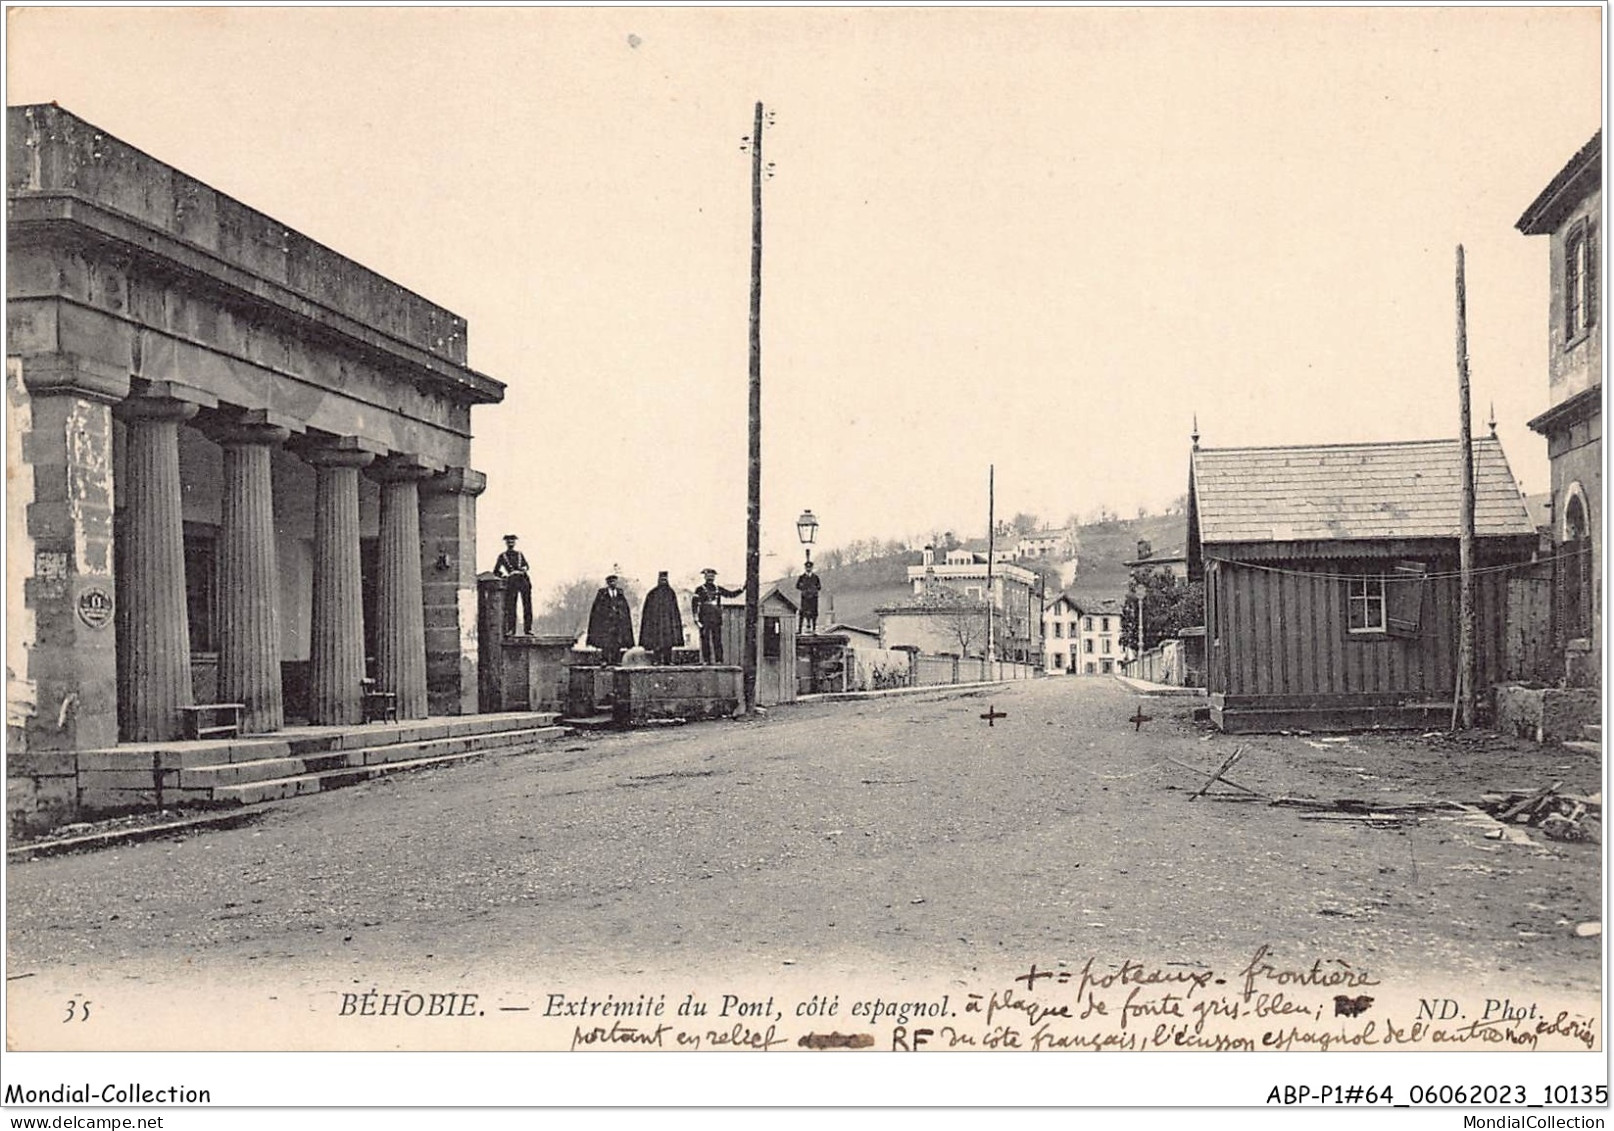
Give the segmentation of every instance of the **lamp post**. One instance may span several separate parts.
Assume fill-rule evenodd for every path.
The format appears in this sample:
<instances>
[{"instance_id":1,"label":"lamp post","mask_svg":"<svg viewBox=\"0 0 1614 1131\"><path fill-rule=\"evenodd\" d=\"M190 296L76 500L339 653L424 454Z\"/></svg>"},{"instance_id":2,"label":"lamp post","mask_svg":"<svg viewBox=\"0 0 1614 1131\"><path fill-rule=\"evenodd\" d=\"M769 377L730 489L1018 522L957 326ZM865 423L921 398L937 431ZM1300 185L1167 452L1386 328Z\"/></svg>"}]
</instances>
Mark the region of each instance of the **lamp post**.
<instances>
[{"instance_id":1,"label":"lamp post","mask_svg":"<svg viewBox=\"0 0 1614 1131\"><path fill-rule=\"evenodd\" d=\"M814 542L819 524L810 509L804 511L798 519L796 525L799 539L805 550L806 560L811 561L811 546Z\"/></svg>"}]
</instances>

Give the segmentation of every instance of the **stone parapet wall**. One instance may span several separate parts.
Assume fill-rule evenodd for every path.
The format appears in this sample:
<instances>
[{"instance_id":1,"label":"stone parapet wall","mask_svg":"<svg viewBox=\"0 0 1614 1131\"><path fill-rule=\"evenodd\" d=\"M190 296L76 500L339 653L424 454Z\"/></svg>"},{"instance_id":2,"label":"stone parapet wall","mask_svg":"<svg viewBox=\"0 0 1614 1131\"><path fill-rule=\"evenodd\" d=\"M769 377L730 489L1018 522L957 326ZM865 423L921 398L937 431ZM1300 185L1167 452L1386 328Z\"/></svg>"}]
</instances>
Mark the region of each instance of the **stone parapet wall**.
<instances>
[{"instance_id":1,"label":"stone parapet wall","mask_svg":"<svg viewBox=\"0 0 1614 1131\"><path fill-rule=\"evenodd\" d=\"M644 666L613 668L614 720L618 726L636 726L655 721L732 718L741 707L744 671L738 666Z\"/></svg>"}]
</instances>

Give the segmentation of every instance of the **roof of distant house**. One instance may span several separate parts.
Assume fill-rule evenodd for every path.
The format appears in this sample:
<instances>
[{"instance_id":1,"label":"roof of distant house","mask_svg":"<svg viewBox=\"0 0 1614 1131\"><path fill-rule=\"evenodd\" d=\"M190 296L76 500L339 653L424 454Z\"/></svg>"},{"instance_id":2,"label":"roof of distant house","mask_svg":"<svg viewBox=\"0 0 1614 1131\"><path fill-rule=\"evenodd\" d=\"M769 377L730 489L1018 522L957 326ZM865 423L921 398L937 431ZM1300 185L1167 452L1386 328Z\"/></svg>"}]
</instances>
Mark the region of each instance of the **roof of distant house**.
<instances>
[{"instance_id":1,"label":"roof of distant house","mask_svg":"<svg viewBox=\"0 0 1614 1131\"><path fill-rule=\"evenodd\" d=\"M1459 534L1461 491L1460 449L1457 440L1231 449L1198 449L1191 454L1191 481L1197 509L1199 539L1204 543L1323 541L1398 538L1456 538ZM1532 535L1536 532L1499 441L1492 436L1473 440L1475 487L1475 534L1480 537Z\"/></svg>"},{"instance_id":2,"label":"roof of distant house","mask_svg":"<svg viewBox=\"0 0 1614 1131\"><path fill-rule=\"evenodd\" d=\"M1539 493L1525 496L1525 503L1531 520L1538 530L1544 528L1550 528L1552 524L1552 493Z\"/></svg>"},{"instance_id":3,"label":"roof of distant house","mask_svg":"<svg viewBox=\"0 0 1614 1131\"><path fill-rule=\"evenodd\" d=\"M826 634L845 633L858 633L878 638L879 634L879 629L874 629L842 623L836 623L821 631Z\"/></svg>"},{"instance_id":4,"label":"roof of distant house","mask_svg":"<svg viewBox=\"0 0 1614 1131\"><path fill-rule=\"evenodd\" d=\"M1167 565L1186 562L1187 558L1186 548L1179 547L1168 551L1156 551L1145 557L1125 561L1121 564L1127 567L1158 565Z\"/></svg>"},{"instance_id":5,"label":"roof of distant house","mask_svg":"<svg viewBox=\"0 0 1614 1131\"><path fill-rule=\"evenodd\" d=\"M1048 599L1045 607L1051 607L1061 600L1066 600L1084 614L1118 614L1122 611L1126 597L1122 594L1080 592L1073 588L1064 590Z\"/></svg>"},{"instance_id":6,"label":"roof of distant house","mask_svg":"<svg viewBox=\"0 0 1614 1131\"><path fill-rule=\"evenodd\" d=\"M1516 228L1526 235L1546 234L1556 230L1571 211L1587 196L1601 186L1601 129L1569 161L1530 205L1516 223Z\"/></svg>"}]
</instances>

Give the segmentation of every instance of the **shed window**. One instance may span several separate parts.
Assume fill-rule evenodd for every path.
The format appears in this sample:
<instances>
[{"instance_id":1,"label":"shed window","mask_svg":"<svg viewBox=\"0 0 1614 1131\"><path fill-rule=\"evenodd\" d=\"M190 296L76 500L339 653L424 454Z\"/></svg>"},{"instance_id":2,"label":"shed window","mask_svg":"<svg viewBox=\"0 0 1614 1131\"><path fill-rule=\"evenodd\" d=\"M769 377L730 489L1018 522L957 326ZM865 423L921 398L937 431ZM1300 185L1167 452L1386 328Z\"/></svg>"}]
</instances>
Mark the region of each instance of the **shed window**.
<instances>
[{"instance_id":1,"label":"shed window","mask_svg":"<svg viewBox=\"0 0 1614 1131\"><path fill-rule=\"evenodd\" d=\"M1393 636L1415 637L1419 634L1423 593L1427 570L1425 563L1410 561L1401 561L1396 564L1394 573L1385 583L1386 631Z\"/></svg>"},{"instance_id":2,"label":"shed window","mask_svg":"<svg viewBox=\"0 0 1614 1131\"><path fill-rule=\"evenodd\" d=\"M782 626L780 617L764 617L763 647L763 655L765 659L779 659L781 655Z\"/></svg>"},{"instance_id":3,"label":"shed window","mask_svg":"<svg viewBox=\"0 0 1614 1131\"><path fill-rule=\"evenodd\" d=\"M1386 618L1384 578L1380 576L1365 576L1348 579L1348 626L1351 633L1381 633L1386 631Z\"/></svg>"}]
</instances>

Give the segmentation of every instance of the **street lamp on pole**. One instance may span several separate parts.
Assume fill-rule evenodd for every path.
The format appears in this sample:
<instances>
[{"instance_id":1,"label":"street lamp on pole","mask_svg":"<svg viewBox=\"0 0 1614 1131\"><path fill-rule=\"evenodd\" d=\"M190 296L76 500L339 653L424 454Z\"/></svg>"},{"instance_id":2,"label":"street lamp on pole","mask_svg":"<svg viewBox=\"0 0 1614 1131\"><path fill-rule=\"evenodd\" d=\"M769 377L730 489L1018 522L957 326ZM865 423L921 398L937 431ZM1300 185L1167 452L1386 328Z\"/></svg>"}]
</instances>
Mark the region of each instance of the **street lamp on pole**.
<instances>
[{"instance_id":1,"label":"street lamp on pole","mask_svg":"<svg viewBox=\"0 0 1614 1131\"><path fill-rule=\"evenodd\" d=\"M796 525L799 539L805 550L806 560L811 561L811 547L815 540L819 523L810 509L804 511L798 519Z\"/></svg>"}]
</instances>

